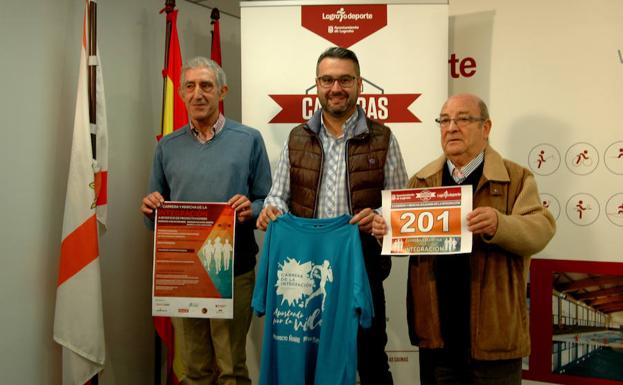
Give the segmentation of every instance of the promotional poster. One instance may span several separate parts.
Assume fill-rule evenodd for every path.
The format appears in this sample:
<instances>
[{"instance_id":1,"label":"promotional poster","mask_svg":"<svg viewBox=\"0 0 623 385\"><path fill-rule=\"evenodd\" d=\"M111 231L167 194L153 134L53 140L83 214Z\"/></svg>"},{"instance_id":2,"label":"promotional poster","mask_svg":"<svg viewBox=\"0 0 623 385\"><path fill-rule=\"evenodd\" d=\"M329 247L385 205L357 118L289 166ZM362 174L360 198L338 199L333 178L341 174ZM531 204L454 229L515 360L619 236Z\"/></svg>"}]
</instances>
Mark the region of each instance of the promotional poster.
<instances>
[{"instance_id":1,"label":"promotional poster","mask_svg":"<svg viewBox=\"0 0 623 385\"><path fill-rule=\"evenodd\" d=\"M233 252L235 221L235 210L225 203L202 203L166 201L156 212L156 223L155 227L152 312L153 316L167 316L197 318L233 318Z\"/></svg>"}]
</instances>

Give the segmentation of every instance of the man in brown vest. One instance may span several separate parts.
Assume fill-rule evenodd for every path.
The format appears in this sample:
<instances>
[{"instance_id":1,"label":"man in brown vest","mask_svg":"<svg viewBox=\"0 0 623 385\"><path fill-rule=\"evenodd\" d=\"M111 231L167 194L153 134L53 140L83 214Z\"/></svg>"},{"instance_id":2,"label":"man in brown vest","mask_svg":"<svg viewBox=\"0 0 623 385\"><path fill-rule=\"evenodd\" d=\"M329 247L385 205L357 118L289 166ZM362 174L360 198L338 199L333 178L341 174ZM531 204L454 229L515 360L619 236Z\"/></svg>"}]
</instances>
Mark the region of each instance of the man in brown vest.
<instances>
[{"instance_id":1,"label":"man in brown vest","mask_svg":"<svg viewBox=\"0 0 623 385\"><path fill-rule=\"evenodd\" d=\"M371 234L372 223L381 205L381 190L403 188L407 181L407 174L397 141L390 129L367 118L363 109L356 104L362 88L358 58L353 51L333 46L321 54L317 62L316 75L317 95L322 108L314 113L310 120L292 130L282 152L273 180L273 185L257 221L257 228L265 229L269 223L285 212L307 218L330 218L345 214L353 215L350 223L359 225L365 262L373 298L375 316L370 329L360 329L358 337L358 369L362 385L382 385L393 384L385 348L387 342L383 280L388 276L391 266L391 259L380 255L380 246Z\"/></svg>"}]
</instances>

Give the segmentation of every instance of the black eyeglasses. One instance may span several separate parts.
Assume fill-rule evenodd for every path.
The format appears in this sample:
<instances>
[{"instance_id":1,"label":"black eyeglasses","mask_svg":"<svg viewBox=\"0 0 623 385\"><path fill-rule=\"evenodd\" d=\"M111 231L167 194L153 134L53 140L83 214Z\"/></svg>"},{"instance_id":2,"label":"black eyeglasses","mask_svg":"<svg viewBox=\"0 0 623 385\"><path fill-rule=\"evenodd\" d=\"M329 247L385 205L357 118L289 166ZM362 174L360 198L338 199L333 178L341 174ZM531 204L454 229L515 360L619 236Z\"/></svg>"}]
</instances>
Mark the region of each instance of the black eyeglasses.
<instances>
[{"instance_id":1,"label":"black eyeglasses","mask_svg":"<svg viewBox=\"0 0 623 385\"><path fill-rule=\"evenodd\" d=\"M441 128L448 128L453 121L458 128L463 128L474 122L479 121L481 122L486 120L480 117L464 116L460 116L462 117L454 118L444 117L435 119Z\"/></svg>"},{"instance_id":2,"label":"black eyeglasses","mask_svg":"<svg viewBox=\"0 0 623 385\"><path fill-rule=\"evenodd\" d=\"M345 75L337 78L334 78L330 76L321 76L316 78L318 85L324 88L328 88L332 87L336 80L340 86L344 88L349 88L353 86L357 77L349 75Z\"/></svg>"}]
</instances>

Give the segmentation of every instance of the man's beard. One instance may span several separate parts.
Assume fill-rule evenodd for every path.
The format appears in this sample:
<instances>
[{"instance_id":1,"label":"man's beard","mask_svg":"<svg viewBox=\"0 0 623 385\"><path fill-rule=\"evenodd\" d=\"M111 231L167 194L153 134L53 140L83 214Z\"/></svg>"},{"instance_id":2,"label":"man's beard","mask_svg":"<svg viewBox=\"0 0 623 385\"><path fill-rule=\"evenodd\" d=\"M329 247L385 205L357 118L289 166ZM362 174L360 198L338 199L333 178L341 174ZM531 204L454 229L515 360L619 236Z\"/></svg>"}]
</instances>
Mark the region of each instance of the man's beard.
<instances>
[{"instance_id":1,"label":"man's beard","mask_svg":"<svg viewBox=\"0 0 623 385\"><path fill-rule=\"evenodd\" d=\"M341 92L327 95L323 104L321 98L321 104L324 110L333 116L338 117L343 117L351 111L355 103L350 100L350 95L345 92ZM333 97L340 97L340 96L345 98L344 103L337 106L332 106L329 100Z\"/></svg>"}]
</instances>

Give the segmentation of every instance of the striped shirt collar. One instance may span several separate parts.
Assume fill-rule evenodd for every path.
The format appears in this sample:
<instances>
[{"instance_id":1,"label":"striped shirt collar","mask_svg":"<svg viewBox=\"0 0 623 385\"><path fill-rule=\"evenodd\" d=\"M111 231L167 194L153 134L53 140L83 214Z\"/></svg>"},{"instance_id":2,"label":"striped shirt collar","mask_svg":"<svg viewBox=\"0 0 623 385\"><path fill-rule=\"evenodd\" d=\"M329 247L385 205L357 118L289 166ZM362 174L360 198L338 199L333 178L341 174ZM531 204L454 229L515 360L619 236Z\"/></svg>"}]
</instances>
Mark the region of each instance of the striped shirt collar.
<instances>
[{"instance_id":1,"label":"striped shirt collar","mask_svg":"<svg viewBox=\"0 0 623 385\"><path fill-rule=\"evenodd\" d=\"M205 140L200 136L200 132L192 125L192 120L189 124L194 137L201 143L206 143L210 141L216 137L220 132L223 128L225 124L225 118L223 114L219 113L219 116L214 124L212 128L213 135L211 139L207 140Z\"/></svg>"},{"instance_id":2,"label":"striped shirt collar","mask_svg":"<svg viewBox=\"0 0 623 385\"><path fill-rule=\"evenodd\" d=\"M359 112L357 108L356 108L352 115L346 120L343 126L343 133L342 137L336 139L344 138L348 139L354 136L355 127L359 116ZM324 118L322 112L320 115L321 126L321 130L328 136L334 137L328 131L324 122Z\"/></svg>"},{"instance_id":3,"label":"striped shirt collar","mask_svg":"<svg viewBox=\"0 0 623 385\"><path fill-rule=\"evenodd\" d=\"M484 149L473 159L464 166L460 168L457 168L448 158L446 161L450 174L454 179L457 183L461 183L477 168L483 163L484 159ZM458 169L458 174L461 176L455 176L455 169Z\"/></svg>"}]
</instances>

